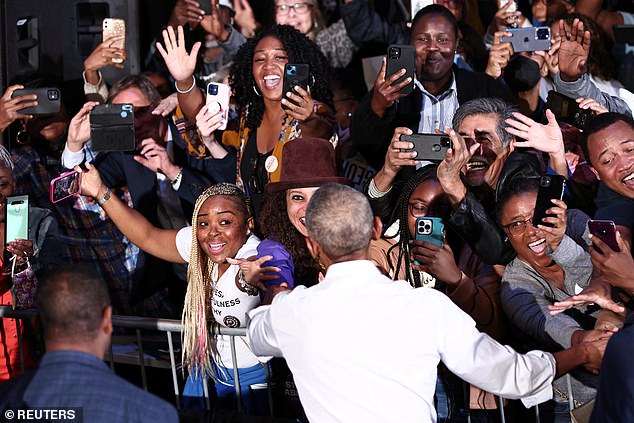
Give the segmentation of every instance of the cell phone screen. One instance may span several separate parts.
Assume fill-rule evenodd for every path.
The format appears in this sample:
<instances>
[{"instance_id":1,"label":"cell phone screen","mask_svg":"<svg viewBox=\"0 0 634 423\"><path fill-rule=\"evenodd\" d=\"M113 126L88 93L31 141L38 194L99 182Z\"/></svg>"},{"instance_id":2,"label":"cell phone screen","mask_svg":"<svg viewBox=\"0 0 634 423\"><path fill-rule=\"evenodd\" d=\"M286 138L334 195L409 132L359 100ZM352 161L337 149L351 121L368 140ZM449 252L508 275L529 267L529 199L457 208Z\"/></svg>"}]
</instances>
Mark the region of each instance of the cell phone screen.
<instances>
[{"instance_id":1,"label":"cell phone screen","mask_svg":"<svg viewBox=\"0 0 634 423\"><path fill-rule=\"evenodd\" d=\"M80 173L73 171L61 175L57 178L51 181L51 202L56 203L64 199L75 195L79 192L80 182Z\"/></svg>"}]
</instances>

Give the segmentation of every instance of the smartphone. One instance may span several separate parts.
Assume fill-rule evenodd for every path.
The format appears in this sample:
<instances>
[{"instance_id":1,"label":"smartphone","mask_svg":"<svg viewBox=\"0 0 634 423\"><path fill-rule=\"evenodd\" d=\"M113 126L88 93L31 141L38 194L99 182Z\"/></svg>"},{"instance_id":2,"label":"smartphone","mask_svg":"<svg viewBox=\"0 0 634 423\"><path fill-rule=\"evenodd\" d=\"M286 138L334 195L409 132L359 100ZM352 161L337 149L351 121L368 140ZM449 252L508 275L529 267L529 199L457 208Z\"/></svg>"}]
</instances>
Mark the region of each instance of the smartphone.
<instances>
[{"instance_id":1,"label":"smartphone","mask_svg":"<svg viewBox=\"0 0 634 423\"><path fill-rule=\"evenodd\" d=\"M623 44L634 44L634 25L614 25L613 30L614 38L615 42Z\"/></svg>"},{"instance_id":2,"label":"smartphone","mask_svg":"<svg viewBox=\"0 0 634 423\"><path fill-rule=\"evenodd\" d=\"M19 196L8 196L6 200L6 214L5 245L17 239L28 239L28 230L29 224L28 220L29 212L29 200L27 195L21 195Z\"/></svg>"},{"instance_id":3,"label":"smartphone","mask_svg":"<svg viewBox=\"0 0 634 423\"><path fill-rule=\"evenodd\" d=\"M75 171L71 171L62 174L58 177L52 180L50 184L50 200L53 204L69 197L78 195L80 186L80 176L81 174Z\"/></svg>"},{"instance_id":4,"label":"smartphone","mask_svg":"<svg viewBox=\"0 0 634 423\"><path fill-rule=\"evenodd\" d=\"M102 40L104 41L109 38L115 36L119 36L123 35L125 37L126 32L124 19L110 18L105 18L102 23ZM111 43L111 47L117 47L115 48L125 49L125 38ZM112 61L114 63L122 63L124 59L117 58L113 58Z\"/></svg>"},{"instance_id":5,"label":"smartphone","mask_svg":"<svg viewBox=\"0 0 634 423\"><path fill-rule=\"evenodd\" d=\"M510 36L502 36L500 39L501 42L510 42L512 45L514 53L538 51L548 51L551 47L551 32L549 27L529 27L525 28L510 28L505 30L513 34Z\"/></svg>"},{"instance_id":6,"label":"smartphone","mask_svg":"<svg viewBox=\"0 0 634 423\"><path fill-rule=\"evenodd\" d=\"M616 237L616 227L614 222L609 220L588 220L588 228L590 233L598 238L603 242L609 246L612 250L616 252L621 252L617 242Z\"/></svg>"},{"instance_id":7,"label":"smartphone","mask_svg":"<svg viewBox=\"0 0 634 423\"><path fill-rule=\"evenodd\" d=\"M441 134L420 134L416 133L411 135L401 135L399 139L402 141L410 142L414 144L414 148L410 150L408 149L401 149L401 152L416 151L417 155L414 159L417 160L435 161L439 162L445 159L446 153L448 148L452 148L452 142L449 136Z\"/></svg>"},{"instance_id":8,"label":"smartphone","mask_svg":"<svg viewBox=\"0 0 634 423\"><path fill-rule=\"evenodd\" d=\"M212 82L208 84L207 88L206 103L211 114L213 115L219 112L222 112L223 121L221 126L217 129L224 130L227 128L230 96L231 91L229 85L225 84Z\"/></svg>"},{"instance_id":9,"label":"smartphone","mask_svg":"<svg viewBox=\"0 0 634 423\"><path fill-rule=\"evenodd\" d=\"M130 104L106 104L95 106L90 113L90 125L91 145L93 151L134 151L136 147L134 120L134 107Z\"/></svg>"},{"instance_id":10,"label":"smartphone","mask_svg":"<svg viewBox=\"0 0 634 423\"><path fill-rule=\"evenodd\" d=\"M546 108L551 110L558 120L562 121L582 130L586 127L589 121L593 116L593 112L588 109L581 109L575 99L566 96L553 90L550 90L547 97Z\"/></svg>"},{"instance_id":11,"label":"smartphone","mask_svg":"<svg viewBox=\"0 0 634 423\"><path fill-rule=\"evenodd\" d=\"M19 110L19 113L24 114L30 114L34 115L41 114L53 114L59 112L61 108L61 94L59 89L52 87L47 88L23 89L16 90L12 93L12 97L35 94L37 98L38 106L28 107Z\"/></svg>"},{"instance_id":12,"label":"smartphone","mask_svg":"<svg viewBox=\"0 0 634 423\"><path fill-rule=\"evenodd\" d=\"M199 7L205 12L205 15L212 15L211 2L210 0L199 0L198 3L199 3Z\"/></svg>"},{"instance_id":13,"label":"smartphone","mask_svg":"<svg viewBox=\"0 0 634 423\"><path fill-rule=\"evenodd\" d=\"M444 243L445 232L443 220L438 217L418 217L416 220L416 240L419 240L429 242L437 246L442 247Z\"/></svg>"},{"instance_id":14,"label":"smartphone","mask_svg":"<svg viewBox=\"0 0 634 423\"><path fill-rule=\"evenodd\" d=\"M413 20L416 15L420 10L429 5L434 4L434 0L411 0L411 8L410 13L411 19L409 20Z\"/></svg>"},{"instance_id":15,"label":"smartphone","mask_svg":"<svg viewBox=\"0 0 634 423\"><path fill-rule=\"evenodd\" d=\"M565 180L563 176L559 175L546 175L541 177L535 207L532 224L536 227L539 224L550 227L554 227L554 225L541 221L546 217L552 217L554 216L545 212L554 205L551 200L554 199L562 200L565 187Z\"/></svg>"},{"instance_id":16,"label":"smartphone","mask_svg":"<svg viewBox=\"0 0 634 423\"><path fill-rule=\"evenodd\" d=\"M291 92L295 93L294 87L299 86L305 90L308 89L310 78L310 69L308 64L286 64L284 69L283 88L283 96L286 97L286 93ZM282 105L283 109L288 109L288 106ZM295 104L297 104L288 98L285 98Z\"/></svg>"},{"instance_id":17,"label":"smartphone","mask_svg":"<svg viewBox=\"0 0 634 423\"><path fill-rule=\"evenodd\" d=\"M411 78L411 82L407 85L399 90L399 93L406 95L410 94L414 88L415 60L415 51L413 46L407 45L389 45L387 53L387 62L385 79L404 68L406 70L405 74L395 81L392 85L397 85L409 77Z\"/></svg>"}]
</instances>

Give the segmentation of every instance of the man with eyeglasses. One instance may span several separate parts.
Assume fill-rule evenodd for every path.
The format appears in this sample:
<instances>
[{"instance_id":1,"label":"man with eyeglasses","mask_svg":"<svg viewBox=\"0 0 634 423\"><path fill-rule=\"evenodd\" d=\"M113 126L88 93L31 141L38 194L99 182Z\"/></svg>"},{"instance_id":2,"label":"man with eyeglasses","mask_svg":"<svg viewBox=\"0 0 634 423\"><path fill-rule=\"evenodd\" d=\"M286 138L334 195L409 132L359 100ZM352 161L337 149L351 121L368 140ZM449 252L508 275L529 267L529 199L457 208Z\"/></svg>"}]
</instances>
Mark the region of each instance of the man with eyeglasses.
<instances>
[{"instance_id":1,"label":"man with eyeglasses","mask_svg":"<svg viewBox=\"0 0 634 423\"><path fill-rule=\"evenodd\" d=\"M415 49L415 88L409 95L399 93L400 89L412 82L409 77L399 84L394 83L406 72L402 69L391 75L386 75L385 61L375 82L373 91L364 97L351 122L351 132L353 141L370 165L378 169L383 165L390 139L396 127L409 127L413 132L424 133L433 133L450 125L454 112L459 105L474 98L485 97L495 97L511 100L510 94L502 84L486 75L463 70L454 66L453 59L457 48L458 32L456 19L448 9L439 5L431 5L422 9L416 16L413 22L410 43Z\"/></svg>"}]
</instances>

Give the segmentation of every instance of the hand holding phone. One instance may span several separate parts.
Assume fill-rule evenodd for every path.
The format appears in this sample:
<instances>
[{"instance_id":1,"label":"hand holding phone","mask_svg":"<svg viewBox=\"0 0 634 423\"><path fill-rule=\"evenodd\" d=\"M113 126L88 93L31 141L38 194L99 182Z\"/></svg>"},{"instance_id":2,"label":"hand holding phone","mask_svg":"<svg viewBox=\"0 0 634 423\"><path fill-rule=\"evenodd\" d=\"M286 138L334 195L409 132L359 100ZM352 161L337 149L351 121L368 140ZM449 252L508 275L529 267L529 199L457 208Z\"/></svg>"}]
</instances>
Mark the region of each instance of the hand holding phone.
<instances>
[{"instance_id":1,"label":"hand holding phone","mask_svg":"<svg viewBox=\"0 0 634 423\"><path fill-rule=\"evenodd\" d=\"M93 151L134 151L136 147L134 117L134 109L132 104L105 104L96 106L90 111L90 133Z\"/></svg>"},{"instance_id":2,"label":"hand holding phone","mask_svg":"<svg viewBox=\"0 0 634 423\"><path fill-rule=\"evenodd\" d=\"M599 239L615 252L620 252L616 237L616 226L614 222L610 220L589 220L588 223L588 228L590 233L594 236Z\"/></svg>"},{"instance_id":3,"label":"hand holding phone","mask_svg":"<svg viewBox=\"0 0 634 423\"><path fill-rule=\"evenodd\" d=\"M400 135L400 141L411 142L414 146L413 150L401 149L401 152L415 151L417 154L414 160L421 161L427 161L440 162L445 159L447 150L452 147L452 142L449 136L442 134L420 134L416 133L411 135Z\"/></svg>"},{"instance_id":4,"label":"hand holding phone","mask_svg":"<svg viewBox=\"0 0 634 423\"><path fill-rule=\"evenodd\" d=\"M72 196L78 196L81 182L80 180L81 174L75 171L71 171L62 174L58 177L52 180L50 184L50 199L52 203L56 203L62 201L62 200Z\"/></svg>"},{"instance_id":5,"label":"hand holding phone","mask_svg":"<svg viewBox=\"0 0 634 423\"><path fill-rule=\"evenodd\" d=\"M61 95L60 90L54 87L50 87L46 88L20 89L13 91L12 98L23 96L35 96L35 101L37 101L37 105L28 106L26 105L31 103L24 102L26 107L19 109L19 113L28 115L51 114L59 112L61 108Z\"/></svg>"},{"instance_id":6,"label":"hand holding phone","mask_svg":"<svg viewBox=\"0 0 634 423\"><path fill-rule=\"evenodd\" d=\"M513 35L500 37L500 42L509 42L512 44L514 53L538 51L548 51L551 47L551 33L549 27L529 27L525 28L510 28L506 30Z\"/></svg>"},{"instance_id":7,"label":"hand holding phone","mask_svg":"<svg viewBox=\"0 0 634 423\"><path fill-rule=\"evenodd\" d=\"M594 112L590 109L582 109L575 99L566 96L553 90L550 90L547 97L546 108L551 110L558 120L569 124L579 129L583 130L593 116Z\"/></svg>"},{"instance_id":8,"label":"hand holding phone","mask_svg":"<svg viewBox=\"0 0 634 423\"><path fill-rule=\"evenodd\" d=\"M230 93L231 91L229 86L225 84L212 82L208 84L207 89L206 104L209 112L212 116L221 113L222 117L222 124L216 129L225 130L227 126L230 97Z\"/></svg>"},{"instance_id":9,"label":"hand holding phone","mask_svg":"<svg viewBox=\"0 0 634 423\"><path fill-rule=\"evenodd\" d=\"M110 43L110 47L119 48L117 49L125 50L125 37L126 31L125 24L125 20L113 18L105 18L102 23L102 40L105 41L115 37L117 38ZM124 59L120 57L114 57L111 59L112 63L119 64L123 63Z\"/></svg>"},{"instance_id":10,"label":"hand holding phone","mask_svg":"<svg viewBox=\"0 0 634 423\"><path fill-rule=\"evenodd\" d=\"M559 175L546 175L541 177L532 222L533 226L541 225L551 227L555 226L551 223L545 222L542 220L546 217L558 217L545 212L555 205L550 201L554 199L562 200L565 187L565 180L563 176Z\"/></svg>"},{"instance_id":11,"label":"hand holding phone","mask_svg":"<svg viewBox=\"0 0 634 423\"><path fill-rule=\"evenodd\" d=\"M403 69L405 69L405 73L397 79L390 83L393 86L398 85L405 82L406 78L410 78L408 83L397 91L399 94L406 95L410 94L414 88L415 62L415 51L413 46L407 45L391 45L388 47L387 58L387 65L385 75L386 80Z\"/></svg>"},{"instance_id":12,"label":"hand holding phone","mask_svg":"<svg viewBox=\"0 0 634 423\"><path fill-rule=\"evenodd\" d=\"M444 246L444 241L445 233L444 224L441 218L437 217L418 217L416 220L416 240L425 241L440 247Z\"/></svg>"},{"instance_id":13,"label":"hand holding phone","mask_svg":"<svg viewBox=\"0 0 634 423\"><path fill-rule=\"evenodd\" d=\"M297 94L295 87L298 86L307 91L310 83L310 70L308 64L289 64L291 63L285 65L284 71L283 88L282 94L284 99L297 106L300 105L288 97L287 93L292 93ZM282 104L283 109L287 110L290 108L286 105Z\"/></svg>"},{"instance_id":14,"label":"hand holding phone","mask_svg":"<svg viewBox=\"0 0 634 423\"><path fill-rule=\"evenodd\" d=\"M28 239L29 217L29 200L27 195L22 195L18 196L8 196L6 199L6 206L5 245L18 239Z\"/></svg>"}]
</instances>

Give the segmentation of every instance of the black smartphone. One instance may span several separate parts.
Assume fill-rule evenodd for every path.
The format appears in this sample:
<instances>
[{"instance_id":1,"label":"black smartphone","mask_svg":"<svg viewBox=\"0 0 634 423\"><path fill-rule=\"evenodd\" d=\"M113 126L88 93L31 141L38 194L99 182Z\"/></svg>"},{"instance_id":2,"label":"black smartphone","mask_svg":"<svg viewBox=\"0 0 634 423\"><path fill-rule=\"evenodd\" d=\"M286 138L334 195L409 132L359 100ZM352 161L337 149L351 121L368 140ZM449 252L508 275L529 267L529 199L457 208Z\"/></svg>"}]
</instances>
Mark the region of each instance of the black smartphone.
<instances>
[{"instance_id":1,"label":"black smartphone","mask_svg":"<svg viewBox=\"0 0 634 423\"><path fill-rule=\"evenodd\" d=\"M617 43L626 44L634 44L634 25L614 25L613 30L614 38Z\"/></svg>"},{"instance_id":2,"label":"black smartphone","mask_svg":"<svg viewBox=\"0 0 634 423\"><path fill-rule=\"evenodd\" d=\"M286 64L284 69L283 90L283 96L289 101L297 105L297 103L287 97L286 98L286 93L291 92L295 93L294 87L299 86L305 90L308 89L310 78L310 69L308 64ZM283 109L288 109L288 106L282 105Z\"/></svg>"},{"instance_id":3,"label":"black smartphone","mask_svg":"<svg viewBox=\"0 0 634 423\"><path fill-rule=\"evenodd\" d=\"M24 114L38 115L39 114L53 114L59 112L61 107L61 94L59 89L51 87L51 88L19 89L12 92L12 98L25 95L29 95L36 94L38 105L36 106L28 107L18 110L19 113Z\"/></svg>"},{"instance_id":4,"label":"black smartphone","mask_svg":"<svg viewBox=\"0 0 634 423\"><path fill-rule=\"evenodd\" d=\"M547 97L546 108L550 109L556 117L559 120L569 124L579 129L584 129L593 115L592 111L588 109L581 109L575 99L566 96L553 90L550 90Z\"/></svg>"},{"instance_id":5,"label":"black smartphone","mask_svg":"<svg viewBox=\"0 0 634 423\"><path fill-rule=\"evenodd\" d=\"M449 136L442 134L420 134L416 133L411 135L401 135L399 139L402 141L410 142L414 144L414 148L410 150L406 149L401 149L401 152L416 151L417 154L414 160L422 160L438 162L443 161L446 155L447 149L452 148L452 142Z\"/></svg>"},{"instance_id":6,"label":"black smartphone","mask_svg":"<svg viewBox=\"0 0 634 423\"><path fill-rule=\"evenodd\" d=\"M415 64L415 51L413 46L407 45L389 45L387 53L387 61L385 79L404 68L406 71L404 75L395 81L392 85L397 85L409 77L411 78L411 82L407 85L399 90L399 93L407 95L413 91L414 86Z\"/></svg>"},{"instance_id":7,"label":"black smartphone","mask_svg":"<svg viewBox=\"0 0 634 423\"><path fill-rule=\"evenodd\" d=\"M106 104L96 106L90 113L90 132L92 147L93 151L134 151L136 147L134 121L134 107L130 104Z\"/></svg>"},{"instance_id":8,"label":"black smartphone","mask_svg":"<svg viewBox=\"0 0 634 423\"><path fill-rule=\"evenodd\" d=\"M551 200L556 199L561 200L563 197L565 186L565 180L563 176L559 175L545 175L540 178L540 185L538 190L534 213L532 222L535 227L539 224L551 227L555 227L552 224L543 222L543 218L548 217L555 217L551 214L547 214L546 211L550 208L555 206Z\"/></svg>"},{"instance_id":9,"label":"black smartphone","mask_svg":"<svg viewBox=\"0 0 634 423\"><path fill-rule=\"evenodd\" d=\"M614 222L610 220L589 220L588 223L588 228L590 233L598 238L603 242L609 246L612 250L616 252L621 252L617 242L616 237L616 226Z\"/></svg>"},{"instance_id":10,"label":"black smartphone","mask_svg":"<svg viewBox=\"0 0 634 423\"><path fill-rule=\"evenodd\" d=\"M522 52L543 51L548 51L551 47L551 32L549 27L528 27L526 28L510 28L505 30L513 34L510 36L502 36L500 39L501 42L509 42L512 44L514 53Z\"/></svg>"}]
</instances>

